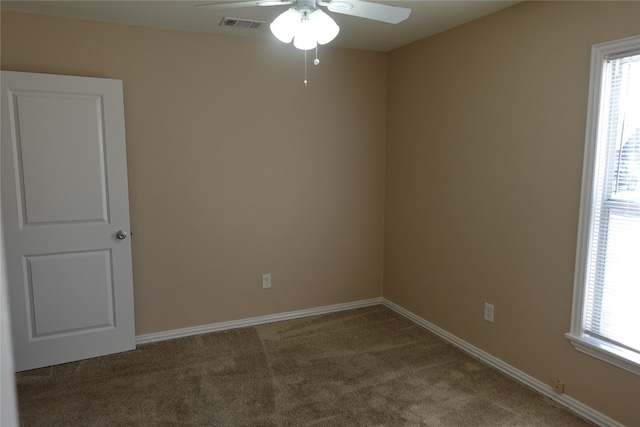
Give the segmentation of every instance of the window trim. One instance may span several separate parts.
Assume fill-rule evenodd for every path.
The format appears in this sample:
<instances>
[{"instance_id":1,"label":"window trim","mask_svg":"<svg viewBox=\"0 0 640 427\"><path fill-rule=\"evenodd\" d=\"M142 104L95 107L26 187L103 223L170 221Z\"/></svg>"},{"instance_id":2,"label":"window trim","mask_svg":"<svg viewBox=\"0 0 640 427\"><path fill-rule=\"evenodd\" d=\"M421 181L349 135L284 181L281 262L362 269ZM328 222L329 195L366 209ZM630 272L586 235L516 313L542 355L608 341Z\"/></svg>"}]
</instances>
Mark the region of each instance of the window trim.
<instances>
[{"instance_id":1,"label":"window trim","mask_svg":"<svg viewBox=\"0 0 640 427\"><path fill-rule=\"evenodd\" d=\"M640 376L640 355L634 352L588 335L584 333L584 327L585 281L590 235L589 231L592 214L591 210L593 193L595 160L601 100L601 88L605 61L609 58L613 58L640 49L640 35L629 38L593 45L591 52L590 77L584 154L576 255L571 323L570 331L564 335L571 341L575 349Z\"/></svg>"}]
</instances>

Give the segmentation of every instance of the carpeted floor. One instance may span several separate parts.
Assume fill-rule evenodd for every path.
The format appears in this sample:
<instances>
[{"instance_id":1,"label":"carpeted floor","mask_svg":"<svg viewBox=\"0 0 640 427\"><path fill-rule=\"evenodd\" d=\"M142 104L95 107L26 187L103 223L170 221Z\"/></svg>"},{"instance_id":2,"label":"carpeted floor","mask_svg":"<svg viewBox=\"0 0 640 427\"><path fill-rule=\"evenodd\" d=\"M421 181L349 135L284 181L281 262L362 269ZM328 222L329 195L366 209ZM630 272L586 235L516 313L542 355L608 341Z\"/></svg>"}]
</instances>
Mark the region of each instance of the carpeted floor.
<instances>
[{"instance_id":1,"label":"carpeted floor","mask_svg":"<svg viewBox=\"0 0 640 427\"><path fill-rule=\"evenodd\" d=\"M366 308L142 345L135 351L19 373L16 378L22 426L433 426L588 426L592 425L535 392L474 359L384 306Z\"/></svg>"}]
</instances>

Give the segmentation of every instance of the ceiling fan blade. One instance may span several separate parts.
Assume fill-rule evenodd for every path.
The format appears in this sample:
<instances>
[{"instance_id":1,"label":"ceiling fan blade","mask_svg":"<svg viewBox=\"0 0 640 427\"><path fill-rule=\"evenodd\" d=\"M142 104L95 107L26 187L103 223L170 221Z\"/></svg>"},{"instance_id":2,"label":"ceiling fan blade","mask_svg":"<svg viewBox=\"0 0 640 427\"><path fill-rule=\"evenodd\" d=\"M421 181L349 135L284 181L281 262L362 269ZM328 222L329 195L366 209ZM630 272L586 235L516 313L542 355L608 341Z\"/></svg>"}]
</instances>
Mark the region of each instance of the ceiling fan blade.
<instances>
[{"instance_id":1,"label":"ceiling fan blade","mask_svg":"<svg viewBox=\"0 0 640 427\"><path fill-rule=\"evenodd\" d=\"M258 6L271 6L290 5L292 4L296 1L292 0L261 0L263 1L258 1Z\"/></svg>"},{"instance_id":2,"label":"ceiling fan blade","mask_svg":"<svg viewBox=\"0 0 640 427\"><path fill-rule=\"evenodd\" d=\"M281 1L275 0L252 0L250 1L236 1L234 2L224 1L201 4L194 5L194 7L203 7L215 9L233 9L249 7L266 6L272 6L289 5L295 2L292 0L285 0Z\"/></svg>"},{"instance_id":3,"label":"ceiling fan blade","mask_svg":"<svg viewBox=\"0 0 640 427\"><path fill-rule=\"evenodd\" d=\"M254 1L247 1L225 2L215 2L211 3L201 4L194 5L194 7L198 7L216 9L232 9L248 7L253 7L257 6L258 0Z\"/></svg>"},{"instance_id":4,"label":"ceiling fan blade","mask_svg":"<svg viewBox=\"0 0 640 427\"><path fill-rule=\"evenodd\" d=\"M329 2L320 2L317 4L326 5L329 11L352 16L360 17L392 24L396 24L405 20L410 16L411 9L370 2L359 0L333 0Z\"/></svg>"}]
</instances>

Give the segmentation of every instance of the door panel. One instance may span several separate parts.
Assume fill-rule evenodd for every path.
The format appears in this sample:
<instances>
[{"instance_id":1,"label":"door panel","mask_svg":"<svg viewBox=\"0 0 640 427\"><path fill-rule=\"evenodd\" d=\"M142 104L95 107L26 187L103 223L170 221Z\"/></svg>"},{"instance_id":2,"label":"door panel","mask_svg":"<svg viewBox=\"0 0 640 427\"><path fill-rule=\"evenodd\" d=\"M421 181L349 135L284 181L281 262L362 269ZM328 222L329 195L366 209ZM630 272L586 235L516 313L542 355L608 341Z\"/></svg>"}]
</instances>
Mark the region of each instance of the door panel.
<instances>
[{"instance_id":1,"label":"door panel","mask_svg":"<svg viewBox=\"0 0 640 427\"><path fill-rule=\"evenodd\" d=\"M18 371L134 349L135 345L130 239L119 240L115 234L120 230L129 231L129 220L122 82L115 80L2 71L2 211L5 231L15 362Z\"/></svg>"},{"instance_id":2,"label":"door panel","mask_svg":"<svg viewBox=\"0 0 640 427\"><path fill-rule=\"evenodd\" d=\"M56 335L91 333L97 329L114 328L113 285L111 274L111 260L110 251L91 251L85 252L25 257L27 270L25 285L28 296L27 302L28 318L33 323L29 331L31 339L50 338ZM76 304L79 299L83 304ZM75 298L67 298L71 294Z\"/></svg>"},{"instance_id":3,"label":"door panel","mask_svg":"<svg viewBox=\"0 0 640 427\"><path fill-rule=\"evenodd\" d=\"M25 208L21 219L25 225L58 222L81 221L107 221L106 196L106 183L104 157L104 140L102 118L101 97L96 95L87 96L58 93L14 91L8 90L13 102L10 106L13 122L17 124L14 152L18 155L17 164L19 171L17 184L20 198L19 205ZM84 161L78 162L78 157Z\"/></svg>"}]
</instances>

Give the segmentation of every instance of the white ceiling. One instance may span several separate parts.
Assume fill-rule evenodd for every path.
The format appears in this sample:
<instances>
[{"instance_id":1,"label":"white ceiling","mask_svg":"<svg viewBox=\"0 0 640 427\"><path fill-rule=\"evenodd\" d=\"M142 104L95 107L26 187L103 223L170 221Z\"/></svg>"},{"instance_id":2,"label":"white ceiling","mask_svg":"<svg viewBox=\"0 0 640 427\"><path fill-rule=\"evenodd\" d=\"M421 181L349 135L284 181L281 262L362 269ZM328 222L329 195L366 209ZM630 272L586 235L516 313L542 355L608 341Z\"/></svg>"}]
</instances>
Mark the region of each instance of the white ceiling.
<instances>
[{"instance_id":1,"label":"white ceiling","mask_svg":"<svg viewBox=\"0 0 640 427\"><path fill-rule=\"evenodd\" d=\"M118 1L114 0L56 1L11 1L1 0L0 5L1 11L12 11L158 28L268 39L272 37L267 24L258 30L234 27L223 27L219 25L223 17L229 17L260 20L270 22L288 6L248 7L219 10L195 5L215 3L217 0L203 1ZM408 20L396 25L388 24L355 17L330 13L341 28L339 35L330 45L337 47L381 51L385 52L474 20L510 6L520 1L496 0L492 1L478 0L446 0L442 1L420 0L406 1L384 0L373 0L374 2L409 8L413 10ZM220 4L236 0L219 0Z\"/></svg>"}]
</instances>

